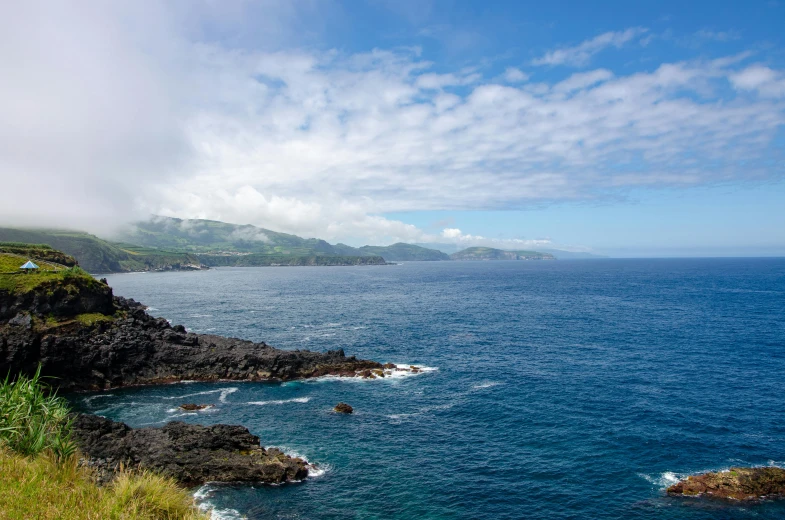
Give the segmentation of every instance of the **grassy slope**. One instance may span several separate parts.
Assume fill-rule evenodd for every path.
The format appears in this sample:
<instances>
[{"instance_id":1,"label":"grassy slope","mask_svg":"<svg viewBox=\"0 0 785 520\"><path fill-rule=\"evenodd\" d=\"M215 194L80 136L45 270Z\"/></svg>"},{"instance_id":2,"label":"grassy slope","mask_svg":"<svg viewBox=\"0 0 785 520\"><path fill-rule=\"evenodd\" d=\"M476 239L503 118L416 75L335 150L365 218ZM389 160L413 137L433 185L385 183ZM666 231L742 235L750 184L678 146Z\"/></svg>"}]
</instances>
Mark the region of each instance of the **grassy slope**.
<instances>
[{"instance_id":1,"label":"grassy slope","mask_svg":"<svg viewBox=\"0 0 785 520\"><path fill-rule=\"evenodd\" d=\"M39 270L27 273L20 271L19 266L26 261L20 256L0 252L0 290L7 291L12 294L17 294L31 291L45 284L64 286L67 290L77 282L82 286L89 286L100 283L86 272L78 267L70 268L65 268L59 265L42 262L36 262L39 266Z\"/></svg>"},{"instance_id":2,"label":"grassy slope","mask_svg":"<svg viewBox=\"0 0 785 520\"><path fill-rule=\"evenodd\" d=\"M38 373L30 378L19 376L15 381L8 378L0 382L0 519L97 519L189 519L206 518L193 507L193 499L172 480L147 472L122 473L106 487L99 487L95 484L89 469L78 465L80 456L71 438L70 410L66 401L56 396L42 383Z\"/></svg>"},{"instance_id":3,"label":"grassy slope","mask_svg":"<svg viewBox=\"0 0 785 520\"><path fill-rule=\"evenodd\" d=\"M61 520L149 519L194 520L208 518L193 507L193 500L187 491L180 488L171 480L149 473L122 475L109 486L99 487L91 481L89 469L78 466L78 458L74 457L58 462L52 457L44 454L30 459L0 447L0 520L22 519Z\"/></svg>"}]
</instances>

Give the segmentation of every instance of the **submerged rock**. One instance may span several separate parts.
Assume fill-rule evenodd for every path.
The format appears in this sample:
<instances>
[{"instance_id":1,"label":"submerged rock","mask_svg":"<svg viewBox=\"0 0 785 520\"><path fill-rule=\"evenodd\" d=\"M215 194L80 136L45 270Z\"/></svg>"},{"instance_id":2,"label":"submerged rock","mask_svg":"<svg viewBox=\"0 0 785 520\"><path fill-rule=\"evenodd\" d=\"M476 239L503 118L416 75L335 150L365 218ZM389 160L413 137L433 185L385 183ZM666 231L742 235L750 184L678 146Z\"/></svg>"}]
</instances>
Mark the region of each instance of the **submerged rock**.
<instances>
[{"instance_id":1,"label":"submerged rock","mask_svg":"<svg viewBox=\"0 0 785 520\"><path fill-rule=\"evenodd\" d=\"M353 407L352 407L346 403L340 402L334 407L334 411L340 413L348 414L352 414L353 412Z\"/></svg>"},{"instance_id":2,"label":"submerged rock","mask_svg":"<svg viewBox=\"0 0 785 520\"><path fill-rule=\"evenodd\" d=\"M666 493L673 495L693 496L704 495L717 498L741 500L753 500L762 498L785 497L785 469L774 467L767 467L747 468L735 467L727 471L715 472L689 477L668 488Z\"/></svg>"},{"instance_id":3,"label":"submerged rock","mask_svg":"<svg viewBox=\"0 0 785 520\"><path fill-rule=\"evenodd\" d=\"M242 426L227 425L199 426L173 421L160 428L147 428L133 429L123 423L92 415L80 414L74 420L73 435L81 451L88 457L86 464L96 470L103 480L109 480L118 467L146 468L172 477L186 485L197 485L208 481L281 483L304 479L308 474L308 465L305 460L287 455L275 448L262 448L259 439Z\"/></svg>"}]
</instances>

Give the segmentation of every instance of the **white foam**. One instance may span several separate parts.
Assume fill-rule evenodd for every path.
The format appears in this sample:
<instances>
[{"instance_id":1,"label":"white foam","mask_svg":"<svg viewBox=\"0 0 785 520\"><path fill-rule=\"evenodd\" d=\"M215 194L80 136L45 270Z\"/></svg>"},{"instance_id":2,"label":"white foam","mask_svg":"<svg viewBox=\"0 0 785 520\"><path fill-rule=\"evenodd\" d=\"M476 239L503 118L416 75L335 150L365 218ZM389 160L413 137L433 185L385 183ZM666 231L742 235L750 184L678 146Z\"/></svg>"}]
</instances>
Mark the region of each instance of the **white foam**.
<instances>
[{"instance_id":1,"label":"white foam","mask_svg":"<svg viewBox=\"0 0 785 520\"><path fill-rule=\"evenodd\" d=\"M220 392L219 402L227 403L226 398L229 394L236 392L239 389L235 387L224 389Z\"/></svg>"},{"instance_id":2,"label":"white foam","mask_svg":"<svg viewBox=\"0 0 785 520\"><path fill-rule=\"evenodd\" d=\"M310 397L298 397L300 398L295 398L283 400L258 401L254 402L247 402L246 404L262 406L267 405L280 405L288 403L306 403L310 401Z\"/></svg>"},{"instance_id":3,"label":"white foam","mask_svg":"<svg viewBox=\"0 0 785 520\"><path fill-rule=\"evenodd\" d=\"M384 369L385 378L389 378L396 379L421 375L426 373L438 371L438 367L430 367L421 365L403 364L396 364L396 369ZM413 367L417 370L412 370Z\"/></svg>"},{"instance_id":4,"label":"white foam","mask_svg":"<svg viewBox=\"0 0 785 520\"><path fill-rule=\"evenodd\" d=\"M318 478L332 470L332 465L328 464L323 464L317 465L309 461L307 457L288 447L284 446L266 446L265 449L269 449L273 448L282 451L284 454L294 458L299 458L306 462L308 474L308 478Z\"/></svg>"},{"instance_id":5,"label":"white foam","mask_svg":"<svg viewBox=\"0 0 785 520\"><path fill-rule=\"evenodd\" d=\"M219 399L220 402L226 402L226 397L230 394L235 392L239 389L236 386L227 388L197 392L195 393L177 396L164 397L164 399L172 400L175 399L181 399L203 395L220 394Z\"/></svg>"},{"instance_id":6,"label":"white foam","mask_svg":"<svg viewBox=\"0 0 785 520\"><path fill-rule=\"evenodd\" d=\"M502 385L504 383L498 382L491 381L487 382L482 382L471 387L474 389L483 389L490 388L496 386Z\"/></svg>"},{"instance_id":7,"label":"white foam","mask_svg":"<svg viewBox=\"0 0 785 520\"><path fill-rule=\"evenodd\" d=\"M686 475L668 471L667 471L657 475L653 476L645 474L637 474L641 477L660 488L667 488L677 483L687 476Z\"/></svg>"},{"instance_id":8,"label":"white foam","mask_svg":"<svg viewBox=\"0 0 785 520\"><path fill-rule=\"evenodd\" d=\"M191 318L202 318L213 317L213 315L209 314L195 314L188 317Z\"/></svg>"},{"instance_id":9,"label":"white foam","mask_svg":"<svg viewBox=\"0 0 785 520\"><path fill-rule=\"evenodd\" d=\"M209 512L211 520L236 520L244 518L237 510L229 508L220 509L215 507L209 500L214 494L215 489L208 483L196 490L193 495L194 499L197 504L198 509L204 512Z\"/></svg>"},{"instance_id":10,"label":"white foam","mask_svg":"<svg viewBox=\"0 0 785 520\"><path fill-rule=\"evenodd\" d=\"M116 397L116 395L114 394L98 394L100 395L96 395L84 398L84 402L87 404L91 404L93 400L101 398Z\"/></svg>"}]
</instances>

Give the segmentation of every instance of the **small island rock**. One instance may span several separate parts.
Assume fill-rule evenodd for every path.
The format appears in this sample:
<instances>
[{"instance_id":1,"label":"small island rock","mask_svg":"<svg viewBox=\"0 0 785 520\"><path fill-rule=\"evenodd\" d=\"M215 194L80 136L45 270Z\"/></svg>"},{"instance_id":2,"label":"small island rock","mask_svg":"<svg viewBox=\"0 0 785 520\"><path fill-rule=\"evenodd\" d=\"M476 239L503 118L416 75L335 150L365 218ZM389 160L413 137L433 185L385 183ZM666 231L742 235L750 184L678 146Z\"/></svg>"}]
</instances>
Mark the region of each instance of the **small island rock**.
<instances>
[{"instance_id":1,"label":"small island rock","mask_svg":"<svg viewBox=\"0 0 785 520\"><path fill-rule=\"evenodd\" d=\"M345 403L341 402L342 403L338 403L334 408L334 411L340 413L348 414L352 414L353 412L353 408L349 405Z\"/></svg>"},{"instance_id":2,"label":"small island rock","mask_svg":"<svg viewBox=\"0 0 785 520\"><path fill-rule=\"evenodd\" d=\"M668 488L666 492L670 495L692 496L703 495L718 498L741 500L753 500L768 497L785 497L785 469L776 467L767 467L747 468L735 467L725 471L708 473L689 477Z\"/></svg>"},{"instance_id":3,"label":"small island rock","mask_svg":"<svg viewBox=\"0 0 785 520\"><path fill-rule=\"evenodd\" d=\"M188 404L183 404L178 407L181 409L187 411L196 411L201 410L208 409L213 407L213 405L204 404L200 404L186 403Z\"/></svg>"}]
</instances>

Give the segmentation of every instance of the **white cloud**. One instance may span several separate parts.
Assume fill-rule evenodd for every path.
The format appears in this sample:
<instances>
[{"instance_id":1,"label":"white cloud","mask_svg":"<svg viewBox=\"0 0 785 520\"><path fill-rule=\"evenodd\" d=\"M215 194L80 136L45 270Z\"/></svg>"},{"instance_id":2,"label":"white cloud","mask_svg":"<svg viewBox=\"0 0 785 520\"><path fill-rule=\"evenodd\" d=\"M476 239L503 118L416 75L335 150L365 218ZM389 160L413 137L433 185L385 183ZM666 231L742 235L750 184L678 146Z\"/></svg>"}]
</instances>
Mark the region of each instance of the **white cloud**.
<instances>
[{"instance_id":1,"label":"white cloud","mask_svg":"<svg viewBox=\"0 0 785 520\"><path fill-rule=\"evenodd\" d=\"M183 14L146 1L135 8L97 2L90 8L27 9L28 3L13 4L13 16L0 18L0 58L6 72L0 82L0 222L74 226L95 229L152 213L185 218L210 218L331 240L378 243L435 239L416 227L380 216L385 213L424 210L518 209L554 201L597 199L636 186L688 186L783 175L770 169L771 141L785 122L785 100L775 96L783 71L745 68L735 59L665 63L649 71L619 75L603 68L576 74L559 83L528 83L509 69L506 81L485 79L475 70L441 71L420 56L419 49L374 50L357 54L265 45L236 47L184 29ZM632 40L642 28L593 39L553 60L571 61ZM725 95L729 81L740 91ZM200 17L195 6L187 17Z\"/></svg>"},{"instance_id":2,"label":"white cloud","mask_svg":"<svg viewBox=\"0 0 785 520\"><path fill-rule=\"evenodd\" d=\"M529 75L521 71L520 69L512 67L508 67L505 71L504 75L504 79L511 83L517 83L526 81L529 79Z\"/></svg>"},{"instance_id":3,"label":"white cloud","mask_svg":"<svg viewBox=\"0 0 785 520\"><path fill-rule=\"evenodd\" d=\"M556 84L552 89L556 92L561 92L568 93L577 90L585 89L599 83L609 80L614 76L612 72L606 69L598 69L593 71L582 73L575 73L568 78Z\"/></svg>"},{"instance_id":4,"label":"white cloud","mask_svg":"<svg viewBox=\"0 0 785 520\"><path fill-rule=\"evenodd\" d=\"M785 75L780 71L775 71L768 67L758 64L749 67L737 73L733 74L729 77L731 83L736 89L743 90L753 90L764 96L771 97L785 97Z\"/></svg>"},{"instance_id":5,"label":"white cloud","mask_svg":"<svg viewBox=\"0 0 785 520\"><path fill-rule=\"evenodd\" d=\"M620 48L625 44L647 32L646 28L638 27L633 28L629 28L623 31L616 31L606 32L572 47L566 47L548 52L543 56L532 61L532 65L566 65L578 67L587 65L592 57L598 53L610 47Z\"/></svg>"}]
</instances>

